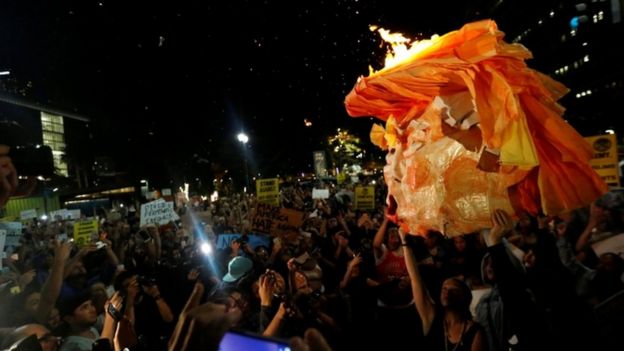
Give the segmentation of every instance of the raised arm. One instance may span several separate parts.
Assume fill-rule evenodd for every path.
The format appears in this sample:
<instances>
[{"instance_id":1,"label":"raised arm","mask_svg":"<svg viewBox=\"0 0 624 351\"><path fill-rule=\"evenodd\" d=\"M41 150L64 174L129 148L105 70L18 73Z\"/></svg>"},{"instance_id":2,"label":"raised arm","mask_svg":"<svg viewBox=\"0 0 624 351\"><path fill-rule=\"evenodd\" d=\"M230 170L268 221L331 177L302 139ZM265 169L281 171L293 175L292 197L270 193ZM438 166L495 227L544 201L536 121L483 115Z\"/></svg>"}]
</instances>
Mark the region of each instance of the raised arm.
<instances>
[{"instance_id":1,"label":"raised arm","mask_svg":"<svg viewBox=\"0 0 624 351\"><path fill-rule=\"evenodd\" d=\"M55 242L55 251L50 274L43 285L41 292L41 299L36 312L36 320L42 324L47 324L48 317L55 305L60 293L62 287L65 264L70 255L72 243L70 242L61 243Z\"/></svg>"},{"instance_id":2,"label":"raised arm","mask_svg":"<svg viewBox=\"0 0 624 351\"><path fill-rule=\"evenodd\" d=\"M416 307L422 321L422 324L424 335L428 335L435 316L435 307L433 301L429 295L429 293L424 284L418 268L418 264L410 246L406 244L405 238L407 234L404 233L402 229L399 229L399 233L404 254L405 261L411 283L412 292Z\"/></svg>"},{"instance_id":3,"label":"raised arm","mask_svg":"<svg viewBox=\"0 0 624 351\"><path fill-rule=\"evenodd\" d=\"M386 231L387 229L388 222L388 218L384 216L384 219L379 228L374 238L373 243L374 252L376 257L378 258L382 256L382 249L381 249Z\"/></svg>"}]
</instances>

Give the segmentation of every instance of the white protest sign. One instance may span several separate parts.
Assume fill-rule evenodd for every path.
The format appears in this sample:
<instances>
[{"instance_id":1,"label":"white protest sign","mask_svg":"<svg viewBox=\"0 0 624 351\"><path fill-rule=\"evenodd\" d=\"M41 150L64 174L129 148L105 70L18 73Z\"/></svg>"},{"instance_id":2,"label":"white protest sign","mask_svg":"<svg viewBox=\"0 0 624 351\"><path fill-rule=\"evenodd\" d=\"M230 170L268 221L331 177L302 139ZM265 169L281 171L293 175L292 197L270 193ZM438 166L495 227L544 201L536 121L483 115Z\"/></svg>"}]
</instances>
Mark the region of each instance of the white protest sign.
<instances>
[{"instance_id":1,"label":"white protest sign","mask_svg":"<svg viewBox=\"0 0 624 351\"><path fill-rule=\"evenodd\" d=\"M605 253L613 253L617 255L624 254L624 233L623 233L608 238L595 243L591 245L593 249L597 256L599 256Z\"/></svg>"},{"instance_id":2,"label":"white protest sign","mask_svg":"<svg viewBox=\"0 0 624 351\"><path fill-rule=\"evenodd\" d=\"M28 210L22 211L20 212L20 216L21 220L25 220L37 218L37 210L35 209L30 209Z\"/></svg>"},{"instance_id":3,"label":"white protest sign","mask_svg":"<svg viewBox=\"0 0 624 351\"><path fill-rule=\"evenodd\" d=\"M315 199L325 199L329 198L329 190L327 189L315 189L317 188L313 189L312 198Z\"/></svg>"},{"instance_id":4,"label":"white protest sign","mask_svg":"<svg viewBox=\"0 0 624 351\"><path fill-rule=\"evenodd\" d=\"M75 209L77 210L66 210L67 219L73 220L77 220L81 218L81 213L80 209Z\"/></svg>"},{"instance_id":5,"label":"white protest sign","mask_svg":"<svg viewBox=\"0 0 624 351\"><path fill-rule=\"evenodd\" d=\"M50 219L53 221L57 220L57 218L63 219L61 220L67 219L68 214L68 210L66 209L61 209L54 211L50 212Z\"/></svg>"},{"instance_id":6,"label":"white protest sign","mask_svg":"<svg viewBox=\"0 0 624 351\"><path fill-rule=\"evenodd\" d=\"M169 223L171 221L176 220L179 218L174 211L174 207L173 202L165 202L162 198L157 200L141 205L141 209L140 224L142 226L149 224L156 224L161 225Z\"/></svg>"},{"instance_id":7,"label":"white protest sign","mask_svg":"<svg viewBox=\"0 0 624 351\"><path fill-rule=\"evenodd\" d=\"M0 230L4 230L6 232L4 245L8 247L10 246L14 248L20 245L20 241L22 234L22 223L18 222L2 222L0 225Z\"/></svg>"},{"instance_id":8,"label":"white protest sign","mask_svg":"<svg viewBox=\"0 0 624 351\"><path fill-rule=\"evenodd\" d=\"M161 190L162 196L171 196L172 194L172 190L169 188L165 188Z\"/></svg>"}]
</instances>

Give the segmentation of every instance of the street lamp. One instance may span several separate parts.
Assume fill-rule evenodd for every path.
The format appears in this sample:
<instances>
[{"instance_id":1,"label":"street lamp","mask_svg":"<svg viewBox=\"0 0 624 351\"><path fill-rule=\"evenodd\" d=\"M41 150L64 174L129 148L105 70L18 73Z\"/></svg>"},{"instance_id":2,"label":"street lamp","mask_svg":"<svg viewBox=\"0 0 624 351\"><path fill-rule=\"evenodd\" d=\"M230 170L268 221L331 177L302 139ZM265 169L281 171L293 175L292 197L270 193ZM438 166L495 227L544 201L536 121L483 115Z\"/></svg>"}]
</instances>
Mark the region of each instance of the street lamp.
<instances>
[{"instance_id":1,"label":"street lamp","mask_svg":"<svg viewBox=\"0 0 624 351\"><path fill-rule=\"evenodd\" d=\"M246 145L249 141L249 137L243 132L242 132L237 135L237 140L242 144L243 148L244 163L245 171L245 190L249 188L248 166L247 155L247 149Z\"/></svg>"}]
</instances>

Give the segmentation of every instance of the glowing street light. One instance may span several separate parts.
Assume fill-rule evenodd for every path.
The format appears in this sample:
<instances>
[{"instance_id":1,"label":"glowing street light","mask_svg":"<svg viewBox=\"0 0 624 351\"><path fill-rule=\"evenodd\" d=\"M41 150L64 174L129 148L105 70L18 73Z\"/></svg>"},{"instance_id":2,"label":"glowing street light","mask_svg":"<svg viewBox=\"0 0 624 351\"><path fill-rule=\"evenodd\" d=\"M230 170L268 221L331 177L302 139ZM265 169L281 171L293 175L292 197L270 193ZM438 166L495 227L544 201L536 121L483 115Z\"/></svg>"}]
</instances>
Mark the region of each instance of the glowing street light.
<instances>
[{"instance_id":1,"label":"glowing street light","mask_svg":"<svg viewBox=\"0 0 624 351\"><path fill-rule=\"evenodd\" d=\"M243 132L242 132L237 135L237 140L242 143L243 149L244 162L245 172L245 192L249 185L248 165L247 156L247 149L246 145L249 141L249 137Z\"/></svg>"},{"instance_id":2,"label":"glowing street light","mask_svg":"<svg viewBox=\"0 0 624 351\"><path fill-rule=\"evenodd\" d=\"M244 133L240 132L237 136L238 141L244 144L245 144L249 141L249 137Z\"/></svg>"}]
</instances>

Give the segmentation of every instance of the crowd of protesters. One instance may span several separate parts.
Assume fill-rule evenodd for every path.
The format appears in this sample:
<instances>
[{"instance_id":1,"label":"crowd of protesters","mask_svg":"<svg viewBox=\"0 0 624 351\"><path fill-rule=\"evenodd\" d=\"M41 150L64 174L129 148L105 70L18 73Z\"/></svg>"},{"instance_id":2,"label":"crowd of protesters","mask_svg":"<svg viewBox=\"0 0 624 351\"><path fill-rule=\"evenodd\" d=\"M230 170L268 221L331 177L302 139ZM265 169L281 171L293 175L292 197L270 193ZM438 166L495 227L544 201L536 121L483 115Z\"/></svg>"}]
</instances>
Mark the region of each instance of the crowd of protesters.
<instances>
[{"instance_id":1,"label":"crowd of protesters","mask_svg":"<svg viewBox=\"0 0 624 351\"><path fill-rule=\"evenodd\" d=\"M385 190L381 179L368 183L376 188L376 209L355 210L352 184L284 184L280 190L280 206L306 212L305 221L299 231L281 235L269 235L266 244L251 246L249 239L257 199L251 194L231 194L216 201L190 201L176 209L182 220L159 226L139 226L138 212L118 207L116 216L108 216L111 210L99 212L103 223L93 242L78 248L71 240L71 226L62 220L34 221L25 227L20 246L5 256L0 292L0 349L9 349L29 337L44 350L215 350L226 327L286 340L293 338L294 350L336 350L403 347L426 350L497 350L588 349L613 350L621 348L624 259L615 253L594 254L591 243L624 231L624 201L619 193L611 193L587 209L578 210L556 218L522 215L516 224L505 211L494 212L491 229L452 238L430 231L425 237L409 235L387 219L384 206ZM242 234L224 249L217 249L218 236L230 233ZM314 186L330 189L329 199L312 199Z\"/></svg>"}]
</instances>

